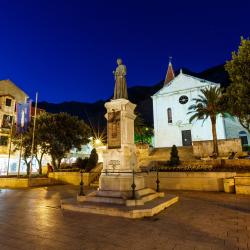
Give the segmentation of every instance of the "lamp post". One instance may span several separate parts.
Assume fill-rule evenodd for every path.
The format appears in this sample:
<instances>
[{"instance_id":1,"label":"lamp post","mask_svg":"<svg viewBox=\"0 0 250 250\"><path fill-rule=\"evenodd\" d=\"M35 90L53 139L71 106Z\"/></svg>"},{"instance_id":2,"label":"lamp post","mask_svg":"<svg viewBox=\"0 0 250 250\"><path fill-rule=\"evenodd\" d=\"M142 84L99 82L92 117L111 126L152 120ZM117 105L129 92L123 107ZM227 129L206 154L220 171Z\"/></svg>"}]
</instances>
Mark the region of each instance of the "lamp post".
<instances>
[{"instance_id":1,"label":"lamp post","mask_svg":"<svg viewBox=\"0 0 250 250\"><path fill-rule=\"evenodd\" d=\"M132 192L132 199L136 200L135 199L135 190L136 186L134 178L135 172L133 168L132 176L133 174L132 179L132 186L131 184Z\"/></svg>"},{"instance_id":2,"label":"lamp post","mask_svg":"<svg viewBox=\"0 0 250 250\"><path fill-rule=\"evenodd\" d=\"M157 167L157 178L156 182L157 186L156 191L159 192L160 190L160 185L159 187L160 182L159 177L159 171Z\"/></svg>"}]
</instances>

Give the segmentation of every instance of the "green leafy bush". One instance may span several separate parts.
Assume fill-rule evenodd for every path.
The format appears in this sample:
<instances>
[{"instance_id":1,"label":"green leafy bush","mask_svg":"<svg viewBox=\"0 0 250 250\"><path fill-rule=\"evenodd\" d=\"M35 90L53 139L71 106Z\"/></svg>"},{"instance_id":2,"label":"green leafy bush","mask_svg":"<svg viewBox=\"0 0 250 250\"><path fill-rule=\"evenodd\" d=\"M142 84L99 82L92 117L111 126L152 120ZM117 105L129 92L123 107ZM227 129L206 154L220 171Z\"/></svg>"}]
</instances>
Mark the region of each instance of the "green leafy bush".
<instances>
[{"instance_id":1,"label":"green leafy bush","mask_svg":"<svg viewBox=\"0 0 250 250\"><path fill-rule=\"evenodd\" d=\"M248 145L243 145L242 147L243 151L250 152L250 146Z\"/></svg>"}]
</instances>

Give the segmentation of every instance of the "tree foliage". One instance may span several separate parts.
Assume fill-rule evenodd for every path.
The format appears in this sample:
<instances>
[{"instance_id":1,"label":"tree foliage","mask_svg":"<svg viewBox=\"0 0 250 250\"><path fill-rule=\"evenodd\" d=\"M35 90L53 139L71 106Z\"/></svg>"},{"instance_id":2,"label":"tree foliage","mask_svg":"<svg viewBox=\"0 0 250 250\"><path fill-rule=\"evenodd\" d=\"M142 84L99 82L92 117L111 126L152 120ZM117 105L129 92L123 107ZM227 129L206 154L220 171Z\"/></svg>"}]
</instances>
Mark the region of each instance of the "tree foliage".
<instances>
[{"instance_id":1,"label":"tree foliage","mask_svg":"<svg viewBox=\"0 0 250 250\"><path fill-rule=\"evenodd\" d=\"M243 127L247 129L250 133L250 72L250 42L249 38L247 39L241 38L241 42L237 52L233 52L231 61L227 61L225 68L229 75L231 81L231 85L227 89L226 95L227 99L227 106L229 113L230 113L238 117L239 120Z\"/></svg>"},{"instance_id":2,"label":"tree foliage","mask_svg":"<svg viewBox=\"0 0 250 250\"><path fill-rule=\"evenodd\" d=\"M217 157L218 155L218 145L217 141L216 122L216 118L218 114L223 114L222 101L222 94L221 89L216 86L212 86L208 88L206 88L201 90L202 95L198 95L198 98L194 98L192 99L195 103L188 108L189 110L188 114L192 114L189 120L190 124L193 120L198 119L205 121L209 116L211 121L212 126L213 144L214 152Z\"/></svg>"},{"instance_id":3,"label":"tree foliage","mask_svg":"<svg viewBox=\"0 0 250 250\"><path fill-rule=\"evenodd\" d=\"M38 163L39 167L39 174L42 174L42 162L43 156L48 152L49 146L48 148L48 143L44 140L44 136L43 131L44 126L47 126L47 114L42 114L37 118L36 123L36 127L34 139L33 155L36 159ZM22 157L26 164L27 168L27 174L29 174L31 159L32 144L33 130L33 124L34 126L33 119L32 119L26 131L25 131L21 133L15 133L15 135L13 139L14 147L15 145L15 150L21 150L22 153Z\"/></svg>"},{"instance_id":4,"label":"tree foliage","mask_svg":"<svg viewBox=\"0 0 250 250\"><path fill-rule=\"evenodd\" d=\"M61 113L57 114L49 115L47 125L44 129L44 133L46 138L44 138L46 142L50 146L48 151L52 159L52 163L55 168L59 168L62 160L66 155L72 148L77 148L79 151L81 148L81 146L89 142L90 132L90 128L81 120L74 116L70 116L69 114L65 113Z\"/></svg>"},{"instance_id":5,"label":"tree foliage","mask_svg":"<svg viewBox=\"0 0 250 250\"><path fill-rule=\"evenodd\" d=\"M21 154L21 156L24 161L26 165L26 171L27 175L29 175L31 156L31 150L32 138L30 135L31 133L29 128L26 132L17 134L17 133L14 134L12 140L12 142L14 146L14 151L19 151Z\"/></svg>"},{"instance_id":6,"label":"tree foliage","mask_svg":"<svg viewBox=\"0 0 250 250\"><path fill-rule=\"evenodd\" d=\"M62 160L71 149L74 148L80 149L82 145L88 143L90 135L90 128L82 121L77 118L66 113L52 114L44 113L37 117L34 141L34 154L39 164L39 171L41 174L42 160L44 154L49 154L51 157L53 166L57 169L59 168ZM15 147L20 150L22 144L23 153L22 156L28 166L29 163L28 160L31 156L32 133L33 131L33 122L31 122L29 126L27 131L21 134L16 134L14 141Z\"/></svg>"},{"instance_id":7,"label":"tree foliage","mask_svg":"<svg viewBox=\"0 0 250 250\"><path fill-rule=\"evenodd\" d=\"M136 118L134 123L135 135L135 143L139 143L144 144L144 143L149 144L151 143L151 139L153 135L153 129L146 125L145 122L140 113L136 113Z\"/></svg>"}]
</instances>

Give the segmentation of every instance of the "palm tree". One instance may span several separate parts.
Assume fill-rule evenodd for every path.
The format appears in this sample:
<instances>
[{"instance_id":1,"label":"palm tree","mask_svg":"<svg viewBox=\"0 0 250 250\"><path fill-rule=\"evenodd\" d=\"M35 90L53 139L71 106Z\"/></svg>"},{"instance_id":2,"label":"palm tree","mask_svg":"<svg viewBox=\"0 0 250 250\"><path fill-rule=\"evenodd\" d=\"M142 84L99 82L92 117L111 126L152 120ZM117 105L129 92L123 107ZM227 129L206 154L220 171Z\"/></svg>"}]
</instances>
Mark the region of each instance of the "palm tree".
<instances>
[{"instance_id":1,"label":"palm tree","mask_svg":"<svg viewBox=\"0 0 250 250\"><path fill-rule=\"evenodd\" d=\"M194 98L191 100L195 101L195 104L191 105L188 109L189 110L188 114L192 114L192 115L189 120L190 124L194 119L202 119L204 122L209 116L211 121L212 126L213 146L213 152L215 156L218 156L218 145L217 140L216 123L216 119L217 115L223 113L221 104L222 94L221 89L216 86L212 86L201 90L202 95L198 95L198 98Z\"/></svg>"}]
</instances>

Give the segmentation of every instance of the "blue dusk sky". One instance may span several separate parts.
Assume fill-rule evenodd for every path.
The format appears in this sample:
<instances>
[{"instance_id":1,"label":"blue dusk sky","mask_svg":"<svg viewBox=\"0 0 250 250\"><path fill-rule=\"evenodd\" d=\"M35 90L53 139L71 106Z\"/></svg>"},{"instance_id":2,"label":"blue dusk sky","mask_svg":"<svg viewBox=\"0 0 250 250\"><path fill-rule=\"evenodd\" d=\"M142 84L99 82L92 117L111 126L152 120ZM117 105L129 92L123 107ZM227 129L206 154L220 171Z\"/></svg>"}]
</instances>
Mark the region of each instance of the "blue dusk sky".
<instances>
[{"instance_id":1,"label":"blue dusk sky","mask_svg":"<svg viewBox=\"0 0 250 250\"><path fill-rule=\"evenodd\" d=\"M114 81L112 73L116 66L116 58L121 57L128 70L127 82L128 86L143 85L153 85L165 77L169 56L173 57L172 61L175 69L182 67L198 72L222 63L231 58L231 51L237 50L240 40L240 36L248 37L250 29L250 1L207 1L129 0L125 1L93 0L89 1L81 0L0 0L0 30L1 34L0 45L0 79L10 79L26 92L34 99L35 91L39 91L39 101L59 102L70 101L94 102L100 99L106 99L112 95L114 86Z\"/></svg>"}]
</instances>

